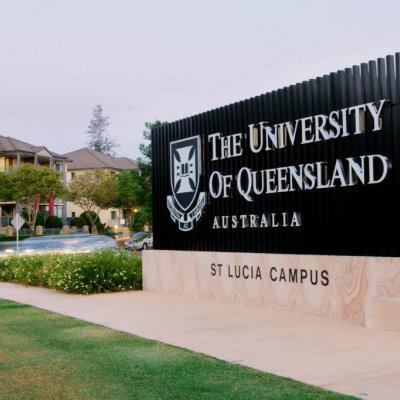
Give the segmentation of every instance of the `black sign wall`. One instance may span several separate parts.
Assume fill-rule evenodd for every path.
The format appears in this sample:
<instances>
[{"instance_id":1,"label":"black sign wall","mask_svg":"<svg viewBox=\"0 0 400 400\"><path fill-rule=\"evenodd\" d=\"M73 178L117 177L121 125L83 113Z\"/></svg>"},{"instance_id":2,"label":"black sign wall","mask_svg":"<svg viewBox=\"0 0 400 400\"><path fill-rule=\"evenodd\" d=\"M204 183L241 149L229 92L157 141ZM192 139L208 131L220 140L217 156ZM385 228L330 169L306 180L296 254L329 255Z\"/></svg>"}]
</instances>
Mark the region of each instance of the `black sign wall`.
<instances>
[{"instance_id":1,"label":"black sign wall","mask_svg":"<svg viewBox=\"0 0 400 400\"><path fill-rule=\"evenodd\" d=\"M153 165L153 224L154 249L273 253L348 255L400 256L400 239L396 232L400 224L399 127L400 65L400 53L333 73L169 124L152 131Z\"/></svg>"}]
</instances>

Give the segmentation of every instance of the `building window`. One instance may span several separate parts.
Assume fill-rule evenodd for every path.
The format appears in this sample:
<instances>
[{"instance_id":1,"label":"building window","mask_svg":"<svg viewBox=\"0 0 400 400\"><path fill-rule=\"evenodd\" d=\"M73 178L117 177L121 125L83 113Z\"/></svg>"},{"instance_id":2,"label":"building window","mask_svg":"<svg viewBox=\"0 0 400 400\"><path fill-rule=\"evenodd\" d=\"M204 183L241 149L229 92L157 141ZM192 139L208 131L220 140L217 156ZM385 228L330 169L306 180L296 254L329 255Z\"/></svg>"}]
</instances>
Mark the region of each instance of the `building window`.
<instances>
[{"instance_id":1,"label":"building window","mask_svg":"<svg viewBox=\"0 0 400 400\"><path fill-rule=\"evenodd\" d=\"M114 220L117 218L116 213L116 211L111 211L111 219Z\"/></svg>"},{"instance_id":2,"label":"building window","mask_svg":"<svg viewBox=\"0 0 400 400\"><path fill-rule=\"evenodd\" d=\"M54 167L57 172L62 172L62 165L58 163L56 163L55 162Z\"/></svg>"},{"instance_id":3,"label":"building window","mask_svg":"<svg viewBox=\"0 0 400 400\"><path fill-rule=\"evenodd\" d=\"M72 218L75 218L76 216L76 212L72 212L71 215Z\"/></svg>"},{"instance_id":4,"label":"building window","mask_svg":"<svg viewBox=\"0 0 400 400\"><path fill-rule=\"evenodd\" d=\"M75 173L73 172L71 172L71 180L75 178Z\"/></svg>"}]
</instances>

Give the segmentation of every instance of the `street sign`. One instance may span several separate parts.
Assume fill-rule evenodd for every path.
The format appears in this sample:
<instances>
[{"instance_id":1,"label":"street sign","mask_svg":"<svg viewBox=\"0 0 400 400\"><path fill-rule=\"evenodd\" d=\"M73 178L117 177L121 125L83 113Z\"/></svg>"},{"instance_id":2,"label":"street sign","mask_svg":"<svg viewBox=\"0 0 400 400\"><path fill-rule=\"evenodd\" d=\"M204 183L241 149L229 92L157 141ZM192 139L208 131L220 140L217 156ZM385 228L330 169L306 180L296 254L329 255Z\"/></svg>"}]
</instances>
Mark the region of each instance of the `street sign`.
<instances>
[{"instance_id":1,"label":"street sign","mask_svg":"<svg viewBox=\"0 0 400 400\"><path fill-rule=\"evenodd\" d=\"M25 223L26 222L22 216L18 213L16 213L16 214L12 220L11 223L16 229L18 232L20 229Z\"/></svg>"}]
</instances>

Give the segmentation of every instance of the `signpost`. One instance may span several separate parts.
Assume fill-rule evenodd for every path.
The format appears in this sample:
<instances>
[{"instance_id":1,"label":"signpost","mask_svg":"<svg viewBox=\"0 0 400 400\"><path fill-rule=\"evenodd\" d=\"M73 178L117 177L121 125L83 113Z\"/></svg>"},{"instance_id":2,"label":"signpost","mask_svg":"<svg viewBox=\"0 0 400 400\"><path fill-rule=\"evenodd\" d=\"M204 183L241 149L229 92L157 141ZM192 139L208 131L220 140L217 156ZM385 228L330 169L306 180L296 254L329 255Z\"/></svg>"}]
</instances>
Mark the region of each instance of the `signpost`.
<instances>
[{"instance_id":1,"label":"signpost","mask_svg":"<svg viewBox=\"0 0 400 400\"><path fill-rule=\"evenodd\" d=\"M292 311L349 320L369 326L400 331L400 249L397 231L400 224L400 53L348 68L196 115L152 129L153 217L154 248L143 254L143 289L147 290Z\"/></svg>"},{"instance_id":2,"label":"signpost","mask_svg":"<svg viewBox=\"0 0 400 400\"><path fill-rule=\"evenodd\" d=\"M16 213L15 217L12 219L11 224L15 227L16 231L16 236L17 250L18 255L19 253L19 231L26 221L23 218L19 213Z\"/></svg>"}]
</instances>

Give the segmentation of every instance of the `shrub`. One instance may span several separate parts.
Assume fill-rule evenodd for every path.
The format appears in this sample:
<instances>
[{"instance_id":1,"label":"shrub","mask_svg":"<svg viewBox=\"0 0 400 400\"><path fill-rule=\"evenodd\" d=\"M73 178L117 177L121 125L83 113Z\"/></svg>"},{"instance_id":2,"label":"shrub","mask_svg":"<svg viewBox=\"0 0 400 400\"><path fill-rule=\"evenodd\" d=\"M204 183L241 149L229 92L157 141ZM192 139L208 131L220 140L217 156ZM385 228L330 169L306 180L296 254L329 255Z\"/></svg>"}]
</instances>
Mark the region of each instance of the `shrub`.
<instances>
[{"instance_id":1,"label":"shrub","mask_svg":"<svg viewBox=\"0 0 400 400\"><path fill-rule=\"evenodd\" d=\"M97 226L98 233L104 232L106 224L102 224L100 218L101 217L98 217L95 223L96 228ZM91 232L91 224L89 220L86 215L86 212L82 212L84 213L81 213L80 218L82 218L84 222L84 224L89 226ZM96 213L92 211L91 214L93 221L97 217L97 213Z\"/></svg>"},{"instance_id":2,"label":"shrub","mask_svg":"<svg viewBox=\"0 0 400 400\"><path fill-rule=\"evenodd\" d=\"M70 221L70 227L76 226L77 228L81 228L85 225L85 221L80 217L72 217Z\"/></svg>"},{"instance_id":3,"label":"shrub","mask_svg":"<svg viewBox=\"0 0 400 400\"><path fill-rule=\"evenodd\" d=\"M1 235L0 238L0 242L16 241L16 235L10 236ZM20 233L19 238L20 241L31 237L31 235L21 235Z\"/></svg>"},{"instance_id":4,"label":"shrub","mask_svg":"<svg viewBox=\"0 0 400 400\"><path fill-rule=\"evenodd\" d=\"M53 215L54 216L48 216L45 222L45 227L48 228L62 228L63 226L63 222L61 218L57 216Z\"/></svg>"},{"instance_id":5,"label":"shrub","mask_svg":"<svg viewBox=\"0 0 400 400\"><path fill-rule=\"evenodd\" d=\"M141 261L140 257L124 250L119 251L106 249L90 253L81 253L69 254L57 253L37 255L13 256L0 258L0 280L8 281L30 285L47 287L71 293L89 294L110 291L120 291L132 289L141 289L142 282Z\"/></svg>"}]
</instances>

